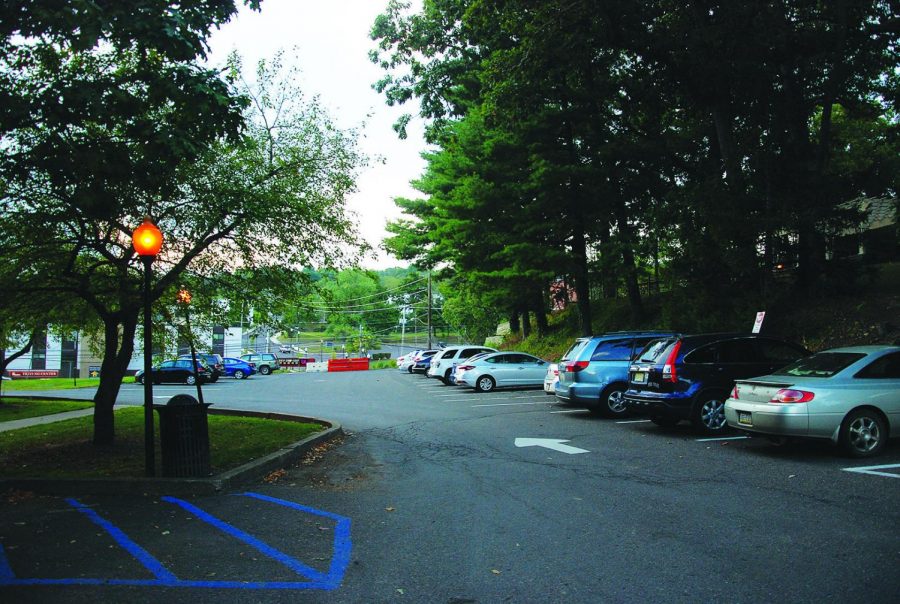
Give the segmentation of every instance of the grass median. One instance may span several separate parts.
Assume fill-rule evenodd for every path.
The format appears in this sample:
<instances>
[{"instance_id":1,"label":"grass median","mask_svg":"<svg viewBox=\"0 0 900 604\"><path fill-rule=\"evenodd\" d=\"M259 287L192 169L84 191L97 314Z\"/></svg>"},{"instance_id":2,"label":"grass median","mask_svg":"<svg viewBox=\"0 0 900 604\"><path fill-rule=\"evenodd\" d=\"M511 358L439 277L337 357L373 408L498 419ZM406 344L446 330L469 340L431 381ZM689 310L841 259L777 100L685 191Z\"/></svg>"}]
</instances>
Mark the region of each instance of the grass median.
<instances>
[{"instance_id":1,"label":"grass median","mask_svg":"<svg viewBox=\"0 0 900 604\"><path fill-rule=\"evenodd\" d=\"M143 409L139 407L127 407L115 411L116 441L112 446L98 447L92 444L93 419L89 416L4 432L0 432L0 477L71 478L97 478L142 477L144 472ZM220 473L271 453L323 430L321 424L220 415L209 415L210 456L213 473ZM154 412L156 442L157 468L161 467L158 418Z\"/></svg>"},{"instance_id":2,"label":"grass median","mask_svg":"<svg viewBox=\"0 0 900 604\"><path fill-rule=\"evenodd\" d=\"M0 422L10 421L54 414L69 411L84 409L93 407L93 403L88 401L48 400L36 400L13 397L1 397L0 402Z\"/></svg>"}]
</instances>

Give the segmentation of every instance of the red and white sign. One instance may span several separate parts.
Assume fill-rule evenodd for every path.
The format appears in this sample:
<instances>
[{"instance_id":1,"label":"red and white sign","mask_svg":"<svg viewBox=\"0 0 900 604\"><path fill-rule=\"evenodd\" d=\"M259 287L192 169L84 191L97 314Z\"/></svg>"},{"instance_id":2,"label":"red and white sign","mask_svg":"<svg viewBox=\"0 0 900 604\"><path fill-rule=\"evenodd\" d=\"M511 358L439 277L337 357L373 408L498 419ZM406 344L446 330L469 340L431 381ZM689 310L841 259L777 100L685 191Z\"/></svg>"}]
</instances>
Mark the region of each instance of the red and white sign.
<instances>
[{"instance_id":1,"label":"red and white sign","mask_svg":"<svg viewBox=\"0 0 900 604\"><path fill-rule=\"evenodd\" d=\"M761 329L764 319L765 315L765 311L761 311L757 313L754 325L751 333L757 334L755 333L760 333Z\"/></svg>"},{"instance_id":2,"label":"red and white sign","mask_svg":"<svg viewBox=\"0 0 900 604\"><path fill-rule=\"evenodd\" d=\"M8 370L8 373L11 378L44 378L59 377L59 370Z\"/></svg>"}]
</instances>

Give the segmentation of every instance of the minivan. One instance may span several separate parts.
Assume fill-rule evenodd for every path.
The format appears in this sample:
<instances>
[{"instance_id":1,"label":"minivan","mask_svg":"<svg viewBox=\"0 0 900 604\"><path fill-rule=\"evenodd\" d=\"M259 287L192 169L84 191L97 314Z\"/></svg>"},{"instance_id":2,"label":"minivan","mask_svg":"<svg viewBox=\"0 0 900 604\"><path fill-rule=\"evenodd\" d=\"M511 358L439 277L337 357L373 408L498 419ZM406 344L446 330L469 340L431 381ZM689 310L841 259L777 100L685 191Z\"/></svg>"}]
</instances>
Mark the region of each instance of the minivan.
<instances>
[{"instance_id":1,"label":"minivan","mask_svg":"<svg viewBox=\"0 0 900 604\"><path fill-rule=\"evenodd\" d=\"M554 392L557 400L564 404L585 408L593 413L608 417L621 417L628 413L622 398L628 383L628 370L634 357L648 342L673 333L662 331L624 331L607 333L597 336L578 338L558 363L558 378Z\"/></svg>"}]
</instances>

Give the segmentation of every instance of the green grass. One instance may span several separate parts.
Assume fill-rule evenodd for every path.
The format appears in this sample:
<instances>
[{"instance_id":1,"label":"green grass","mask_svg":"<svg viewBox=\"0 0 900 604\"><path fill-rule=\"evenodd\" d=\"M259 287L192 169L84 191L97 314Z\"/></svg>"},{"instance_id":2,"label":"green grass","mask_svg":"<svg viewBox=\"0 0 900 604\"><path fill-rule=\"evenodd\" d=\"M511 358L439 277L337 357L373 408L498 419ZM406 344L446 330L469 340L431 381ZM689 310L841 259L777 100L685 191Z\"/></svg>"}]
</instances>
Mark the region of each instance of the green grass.
<instances>
[{"instance_id":1,"label":"green grass","mask_svg":"<svg viewBox=\"0 0 900 604\"><path fill-rule=\"evenodd\" d=\"M12 397L5 397L0 400L0 422L22 419L93 407L93 402L43 400L35 400Z\"/></svg>"},{"instance_id":2,"label":"green grass","mask_svg":"<svg viewBox=\"0 0 900 604\"><path fill-rule=\"evenodd\" d=\"M10 380L4 380L2 384L2 392L38 390L57 390L64 389L97 387L99 384L99 378L40 378L34 379L21 378ZM127 378L126 381L134 380L132 378Z\"/></svg>"},{"instance_id":3,"label":"green grass","mask_svg":"<svg viewBox=\"0 0 900 604\"><path fill-rule=\"evenodd\" d=\"M141 407L129 407L115 411L116 443L109 447L97 447L91 443L93 424L91 416L0 433L0 477L72 478L139 477L144 473L143 411ZM213 472L217 473L233 468L270 453L322 430L319 424L229 416L209 415L210 456ZM157 468L161 468L158 417L154 413L156 442Z\"/></svg>"},{"instance_id":4,"label":"green grass","mask_svg":"<svg viewBox=\"0 0 900 604\"><path fill-rule=\"evenodd\" d=\"M370 361L369 366L371 370L396 369L397 365L396 360L392 359L388 359L386 360Z\"/></svg>"}]
</instances>

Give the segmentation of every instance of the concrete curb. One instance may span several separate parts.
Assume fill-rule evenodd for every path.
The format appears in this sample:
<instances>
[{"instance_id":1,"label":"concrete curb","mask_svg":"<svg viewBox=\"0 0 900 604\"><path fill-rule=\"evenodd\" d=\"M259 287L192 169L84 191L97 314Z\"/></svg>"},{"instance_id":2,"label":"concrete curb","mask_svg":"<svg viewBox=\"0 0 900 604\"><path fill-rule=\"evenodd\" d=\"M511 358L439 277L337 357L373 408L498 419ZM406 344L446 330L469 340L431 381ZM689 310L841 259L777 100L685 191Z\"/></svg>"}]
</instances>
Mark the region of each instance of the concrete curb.
<instances>
[{"instance_id":1,"label":"concrete curb","mask_svg":"<svg viewBox=\"0 0 900 604\"><path fill-rule=\"evenodd\" d=\"M232 489L243 483L261 479L270 472L297 462L310 450L343 435L342 425L334 421L285 414L221 409L216 410L210 409L208 413L216 415L229 415L314 423L318 423L328 427L323 431L300 441L296 442L268 455L219 474L201 478L141 478L90 479L0 478L0 492L14 489L31 491L42 494L59 495L139 495L143 494L158 495L212 495L224 490Z\"/></svg>"}]
</instances>

